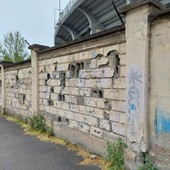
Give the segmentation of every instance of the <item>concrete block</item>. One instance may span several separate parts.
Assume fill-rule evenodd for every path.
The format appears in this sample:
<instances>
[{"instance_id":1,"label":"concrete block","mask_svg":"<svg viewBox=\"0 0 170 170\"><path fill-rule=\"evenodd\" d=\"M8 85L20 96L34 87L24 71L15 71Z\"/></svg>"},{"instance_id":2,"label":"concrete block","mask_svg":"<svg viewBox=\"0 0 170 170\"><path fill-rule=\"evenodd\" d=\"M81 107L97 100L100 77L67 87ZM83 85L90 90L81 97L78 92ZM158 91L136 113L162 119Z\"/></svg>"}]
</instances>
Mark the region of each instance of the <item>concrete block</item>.
<instances>
[{"instance_id":1,"label":"concrete block","mask_svg":"<svg viewBox=\"0 0 170 170\"><path fill-rule=\"evenodd\" d=\"M65 102L61 102L61 109L68 110L70 110L70 105L73 105Z\"/></svg>"},{"instance_id":2,"label":"concrete block","mask_svg":"<svg viewBox=\"0 0 170 170\"><path fill-rule=\"evenodd\" d=\"M74 112L69 111L65 111L65 117L69 119L74 120L75 115Z\"/></svg>"},{"instance_id":3,"label":"concrete block","mask_svg":"<svg viewBox=\"0 0 170 170\"><path fill-rule=\"evenodd\" d=\"M53 101L54 107L58 108L59 110L61 107L61 102L59 101Z\"/></svg>"},{"instance_id":4,"label":"concrete block","mask_svg":"<svg viewBox=\"0 0 170 170\"><path fill-rule=\"evenodd\" d=\"M127 117L126 113L120 113L120 123L125 124L127 124Z\"/></svg>"},{"instance_id":5,"label":"concrete block","mask_svg":"<svg viewBox=\"0 0 170 170\"><path fill-rule=\"evenodd\" d=\"M42 92L47 92L48 91L48 87L46 86L39 86L39 91Z\"/></svg>"},{"instance_id":6,"label":"concrete block","mask_svg":"<svg viewBox=\"0 0 170 170\"><path fill-rule=\"evenodd\" d=\"M51 86L60 86L61 84L60 85L60 80L54 79L49 79L47 82L48 85Z\"/></svg>"},{"instance_id":7,"label":"concrete block","mask_svg":"<svg viewBox=\"0 0 170 170\"><path fill-rule=\"evenodd\" d=\"M59 94L61 93L62 89L62 87L54 87L54 93Z\"/></svg>"},{"instance_id":8,"label":"concrete block","mask_svg":"<svg viewBox=\"0 0 170 170\"><path fill-rule=\"evenodd\" d=\"M97 108L104 109L105 107L105 102L104 101L106 100L102 99L96 99L97 107Z\"/></svg>"},{"instance_id":9,"label":"concrete block","mask_svg":"<svg viewBox=\"0 0 170 170\"><path fill-rule=\"evenodd\" d=\"M99 123L99 127L104 130L109 131L111 131L111 124L109 120L103 120L101 119Z\"/></svg>"},{"instance_id":10,"label":"concrete block","mask_svg":"<svg viewBox=\"0 0 170 170\"><path fill-rule=\"evenodd\" d=\"M58 94L52 93L51 94L51 99L55 101L56 100L58 100Z\"/></svg>"},{"instance_id":11,"label":"concrete block","mask_svg":"<svg viewBox=\"0 0 170 170\"><path fill-rule=\"evenodd\" d=\"M94 127L90 127L90 134L94 136L96 136L100 138L103 138L103 131L101 129Z\"/></svg>"},{"instance_id":12,"label":"concrete block","mask_svg":"<svg viewBox=\"0 0 170 170\"><path fill-rule=\"evenodd\" d=\"M39 73L44 73L45 71L45 67L44 66L40 66L39 69Z\"/></svg>"},{"instance_id":13,"label":"concrete block","mask_svg":"<svg viewBox=\"0 0 170 170\"><path fill-rule=\"evenodd\" d=\"M39 97L45 99L50 99L51 95L50 97L50 93L39 93Z\"/></svg>"},{"instance_id":14,"label":"concrete block","mask_svg":"<svg viewBox=\"0 0 170 170\"><path fill-rule=\"evenodd\" d=\"M78 82L77 86L80 87L85 87L85 84L86 80L84 79L79 79Z\"/></svg>"},{"instance_id":15,"label":"concrete block","mask_svg":"<svg viewBox=\"0 0 170 170\"><path fill-rule=\"evenodd\" d=\"M86 87L91 88L97 88L95 87L100 88L112 88L112 79L92 79L88 80L87 78L86 83Z\"/></svg>"},{"instance_id":16,"label":"concrete block","mask_svg":"<svg viewBox=\"0 0 170 170\"><path fill-rule=\"evenodd\" d=\"M60 56L60 60L59 63L65 63L69 62L69 56L62 56L61 58Z\"/></svg>"},{"instance_id":17,"label":"concrete block","mask_svg":"<svg viewBox=\"0 0 170 170\"><path fill-rule=\"evenodd\" d=\"M124 136L126 136L126 125L124 124L122 124L114 122L112 124L112 131L117 134Z\"/></svg>"},{"instance_id":18,"label":"concrete block","mask_svg":"<svg viewBox=\"0 0 170 170\"><path fill-rule=\"evenodd\" d=\"M114 78L113 84L113 88L124 88L125 90L126 86L126 78L116 78L115 80Z\"/></svg>"},{"instance_id":19,"label":"concrete block","mask_svg":"<svg viewBox=\"0 0 170 170\"><path fill-rule=\"evenodd\" d=\"M79 78L82 79L87 79L91 78L90 75L90 74L89 70L80 70L79 74Z\"/></svg>"},{"instance_id":20,"label":"concrete block","mask_svg":"<svg viewBox=\"0 0 170 170\"><path fill-rule=\"evenodd\" d=\"M98 123L99 125L98 120L99 119L89 116L84 116L84 122L89 125L91 126L98 127Z\"/></svg>"},{"instance_id":21,"label":"concrete block","mask_svg":"<svg viewBox=\"0 0 170 170\"><path fill-rule=\"evenodd\" d=\"M77 104L77 98L74 96L69 95L65 95L65 102L75 104Z\"/></svg>"},{"instance_id":22,"label":"concrete block","mask_svg":"<svg viewBox=\"0 0 170 170\"><path fill-rule=\"evenodd\" d=\"M122 43L121 45L120 43L120 54L126 54L126 47L127 49L126 43Z\"/></svg>"},{"instance_id":23,"label":"concrete block","mask_svg":"<svg viewBox=\"0 0 170 170\"><path fill-rule=\"evenodd\" d=\"M126 77L127 76L126 67L127 66L121 66L120 73L120 77Z\"/></svg>"},{"instance_id":24,"label":"concrete block","mask_svg":"<svg viewBox=\"0 0 170 170\"><path fill-rule=\"evenodd\" d=\"M69 127L72 128L78 129L79 127L79 123L77 121L71 120L69 122Z\"/></svg>"},{"instance_id":25,"label":"concrete block","mask_svg":"<svg viewBox=\"0 0 170 170\"><path fill-rule=\"evenodd\" d=\"M85 103L85 98L81 96L78 96L76 102L77 105L84 105Z\"/></svg>"},{"instance_id":26,"label":"concrete block","mask_svg":"<svg viewBox=\"0 0 170 170\"><path fill-rule=\"evenodd\" d=\"M49 104L49 100L47 99L43 99L43 105L48 106Z\"/></svg>"},{"instance_id":27,"label":"concrete block","mask_svg":"<svg viewBox=\"0 0 170 170\"><path fill-rule=\"evenodd\" d=\"M104 89L104 98L106 99L121 100L126 100L126 90L124 89L112 89L114 90L110 89Z\"/></svg>"},{"instance_id":28,"label":"concrete block","mask_svg":"<svg viewBox=\"0 0 170 170\"><path fill-rule=\"evenodd\" d=\"M90 69L96 69L97 67L97 59L92 59L90 63Z\"/></svg>"},{"instance_id":29,"label":"concrete block","mask_svg":"<svg viewBox=\"0 0 170 170\"><path fill-rule=\"evenodd\" d=\"M88 51L83 51L85 52L80 52L79 55L79 60L82 60L89 59L89 56Z\"/></svg>"},{"instance_id":30,"label":"concrete block","mask_svg":"<svg viewBox=\"0 0 170 170\"><path fill-rule=\"evenodd\" d=\"M40 81L42 79L47 79L47 73L40 73L39 76Z\"/></svg>"},{"instance_id":31,"label":"concrete block","mask_svg":"<svg viewBox=\"0 0 170 170\"><path fill-rule=\"evenodd\" d=\"M121 54L120 56L119 54L120 62L121 65L126 65L127 63L126 59L127 61L127 55L125 54Z\"/></svg>"},{"instance_id":32,"label":"concrete block","mask_svg":"<svg viewBox=\"0 0 170 170\"><path fill-rule=\"evenodd\" d=\"M58 115L58 109L54 107L51 107L51 113L57 115Z\"/></svg>"},{"instance_id":33,"label":"concrete block","mask_svg":"<svg viewBox=\"0 0 170 170\"><path fill-rule=\"evenodd\" d=\"M66 87L77 87L78 85L78 79L66 79Z\"/></svg>"},{"instance_id":34,"label":"concrete block","mask_svg":"<svg viewBox=\"0 0 170 170\"><path fill-rule=\"evenodd\" d=\"M118 101L112 101L112 110L117 111L126 112L126 102Z\"/></svg>"},{"instance_id":35,"label":"concrete block","mask_svg":"<svg viewBox=\"0 0 170 170\"><path fill-rule=\"evenodd\" d=\"M86 106L95 107L97 106L97 103L95 98L89 98L85 97L84 105Z\"/></svg>"},{"instance_id":36,"label":"concrete block","mask_svg":"<svg viewBox=\"0 0 170 170\"><path fill-rule=\"evenodd\" d=\"M90 76L93 78L110 78L114 76L114 69L110 68L102 68L100 69L91 70L90 72Z\"/></svg>"},{"instance_id":37,"label":"concrete block","mask_svg":"<svg viewBox=\"0 0 170 170\"><path fill-rule=\"evenodd\" d=\"M90 97L91 95L91 89L87 88L80 88L78 89L78 93L81 97L82 96Z\"/></svg>"},{"instance_id":38,"label":"concrete block","mask_svg":"<svg viewBox=\"0 0 170 170\"><path fill-rule=\"evenodd\" d=\"M120 122L120 114L121 113L112 111L110 112L109 113L109 120L115 122Z\"/></svg>"},{"instance_id":39,"label":"concrete block","mask_svg":"<svg viewBox=\"0 0 170 170\"><path fill-rule=\"evenodd\" d=\"M58 109L58 116L61 117L65 118L66 116L66 110L60 109Z\"/></svg>"},{"instance_id":40,"label":"concrete block","mask_svg":"<svg viewBox=\"0 0 170 170\"><path fill-rule=\"evenodd\" d=\"M73 114L75 115L74 120L78 121L79 122L84 122L84 115L77 113Z\"/></svg>"},{"instance_id":41,"label":"concrete block","mask_svg":"<svg viewBox=\"0 0 170 170\"><path fill-rule=\"evenodd\" d=\"M69 63L65 63L63 64L58 64L57 67L57 71L68 71L68 69Z\"/></svg>"},{"instance_id":42,"label":"concrete block","mask_svg":"<svg viewBox=\"0 0 170 170\"><path fill-rule=\"evenodd\" d=\"M69 104L70 108L71 111L79 113L80 109L80 106L78 105L73 104Z\"/></svg>"},{"instance_id":43,"label":"concrete block","mask_svg":"<svg viewBox=\"0 0 170 170\"><path fill-rule=\"evenodd\" d=\"M51 112L51 106L47 106L46 104L45 109L45 111L49 113Z\"/></svg>"},{"instance_id":44,"label":"concrete block","mask_svg":"<svg viewBox=\"0 0 170 170\"><path fill-rule=\"evenodd\" d=\"M83 132L88 133L90 132L90 128L87 124L81 123L79 123L79 130Z\"/></svg>"}]
</instances>

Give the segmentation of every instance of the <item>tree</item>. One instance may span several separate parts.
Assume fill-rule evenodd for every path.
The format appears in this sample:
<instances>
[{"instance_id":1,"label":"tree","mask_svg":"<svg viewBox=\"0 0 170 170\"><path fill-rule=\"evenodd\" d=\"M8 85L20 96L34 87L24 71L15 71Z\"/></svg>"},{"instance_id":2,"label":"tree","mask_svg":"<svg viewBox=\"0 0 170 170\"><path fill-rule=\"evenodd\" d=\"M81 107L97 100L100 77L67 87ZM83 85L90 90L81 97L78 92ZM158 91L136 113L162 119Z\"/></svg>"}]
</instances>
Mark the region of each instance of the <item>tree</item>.
<instances>
[{"instance_id":1,"label":"tree","mask_svg":"<svg viewBox=\"0 0 170 170\"><path fill-rule=\"evenodd\" d=\"M24 38L19 31L13 32L15 33L10 32L5 35L4 35L2 43L0 43L0 57L1 61L5 61L16 62L23 61L23 60L28 58L29 57L28 53L26 49L26 43L24 39Z\"/></svg>"}]
</instances>

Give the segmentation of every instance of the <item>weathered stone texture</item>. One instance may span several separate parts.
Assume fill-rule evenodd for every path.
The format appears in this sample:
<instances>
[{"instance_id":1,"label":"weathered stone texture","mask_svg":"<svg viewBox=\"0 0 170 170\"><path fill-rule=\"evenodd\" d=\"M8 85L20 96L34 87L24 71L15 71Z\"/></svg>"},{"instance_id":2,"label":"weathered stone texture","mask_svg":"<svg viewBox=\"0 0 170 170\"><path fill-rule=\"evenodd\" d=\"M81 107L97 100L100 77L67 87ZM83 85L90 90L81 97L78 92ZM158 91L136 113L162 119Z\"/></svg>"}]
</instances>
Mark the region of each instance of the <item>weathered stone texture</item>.
<instances>
[{"instance_id":1,"label":"weathered stone texture","mask_svg":"<svg viewBox=\"0 0 170 170\"><path fill-rule=\"evenodd\" d=\"M32 77L31 68L24 68L19 70L9 71L5 72L5 83L6 89L5 87L6 104L6 108L10 110L14 110L15 109L18 113L19 114L21 112L31 112L32 102L32 93L31 89L32 83L31 75ZM25 116L27 116L26 114Z\"/></svg>"}]
</instances>

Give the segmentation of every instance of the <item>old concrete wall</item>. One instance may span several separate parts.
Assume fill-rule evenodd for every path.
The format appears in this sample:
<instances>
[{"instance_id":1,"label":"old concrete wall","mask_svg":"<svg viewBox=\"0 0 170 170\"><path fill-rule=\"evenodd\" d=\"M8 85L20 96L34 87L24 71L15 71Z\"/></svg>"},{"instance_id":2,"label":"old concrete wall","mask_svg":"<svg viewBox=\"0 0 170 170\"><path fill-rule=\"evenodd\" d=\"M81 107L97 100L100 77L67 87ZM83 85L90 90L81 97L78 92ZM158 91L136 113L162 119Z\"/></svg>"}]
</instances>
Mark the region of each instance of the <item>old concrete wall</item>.
<instances>
[{"instance_id":1,"label":"old concrete wall","mask_svg":"<svg viewBox=\"0 0 170 170\"><path fill-rule=\"evenodd\" d=\"M2 81L2 76L0 72L0 108L2 106L2 82L1 79ZM1 110L2 109L0 109L0 110Z\"/></svg>"},{"instance_id":2,"label":"old concrete wall","mask_svg":"<svg viewBox=\"0 0 170 170\"><path fill-rule=\"evenodd\" d=\"M150 144L152 148L151 152L156 158L158 163L163 164L167 166L170 165L170 128L170 17L166 15L166 16L157 19L153 21L152 25L151 40L150 63L150 105L149 110L150 120L149 124L150 128Z\"/></svg>"},{"instance_id":3,"label":"old concrete wall","mask_svg":"<svg viewBox=\"0 0 170 170\"><path fill-rule=\"evenodd\" d=\"M30 115L32 111L32 98L31 91L32 80L31 78L32 74L30 64L27 64L26 67L23 68L23 66L6 68L5 71L5 103L6 107L5 110L8 114L12 114L20 116L26 117Z\"/></svg>"},{"instance_id":4,"label":"old concrete wall","mask_svg":"<svg viewBox=\"0 0 170 170\"><path fill-rule=\"evenodd\" d=\"M95 40L90 40L86 42L75 45L62 49L39 55L39 97L40 111L48 118L48 123L54 127L54 130L57 135L76 143L81 143L89 149L98 153L104 153L106 141L114 141L119 137L126 138L126 113L125 106L126 96L125 98L126 90L126 49L125 36L124 32L118 32L118 33L96 39L92 46L88 46Z\"/></svg>"},{"instance_id":5,"label":"old concrete wall","mask_svg":"<svg viewBox=\"0 0 170 170\"><path fill-rule=\"evenodd\" d=\"M157 1L145 0L147 1L135 1L134 5L130 5L125 8L124 13L126 13L126 30L119 27L114 30L99 34L85 39L74 41L63 46L49 48L38 50L41 46L34 45L29 48L32 49L32 63L28 62L17 64L2 68L1 73L1 80L5 77L5 88L3 88L4 98L1 92L0 103L7 113L26 117L36 112L43 113L49 126L53 127L55 134L74 143L80 144L86 147L90 150L99 154L104 154L107 141L114 142L119 136L128 143L125 165L129 169L136 170L140 165L144 163L144 156L148 152L155 157L156 164L162 169L166 169L169 165L170 155L170 90L169 86L170 82L170 57L169 53L170 45L170 16L168 12L164 14L158 12L162 8Z\"/></svg>"}]
</instances>

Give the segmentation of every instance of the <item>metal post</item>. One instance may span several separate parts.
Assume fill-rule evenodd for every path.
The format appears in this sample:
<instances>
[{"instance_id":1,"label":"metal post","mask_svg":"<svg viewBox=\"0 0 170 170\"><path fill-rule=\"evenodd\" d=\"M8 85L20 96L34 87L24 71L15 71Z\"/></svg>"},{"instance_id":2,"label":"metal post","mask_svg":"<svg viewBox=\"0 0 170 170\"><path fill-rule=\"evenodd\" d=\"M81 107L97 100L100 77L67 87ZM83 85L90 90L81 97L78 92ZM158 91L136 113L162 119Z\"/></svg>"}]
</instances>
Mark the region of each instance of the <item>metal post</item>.
<instances>
[{"instance_id":1,"label":"metal post","mask_svg":"<svg viewBox=\"0 0 170 170\"><path fill-rule=\"evenodd\" d=\"M112 3L119 18L123 26L124 26L124 23L121 16L120 15L120 14L114 2L114 0L112 0Z\"/></svg>"}]
</instances>

